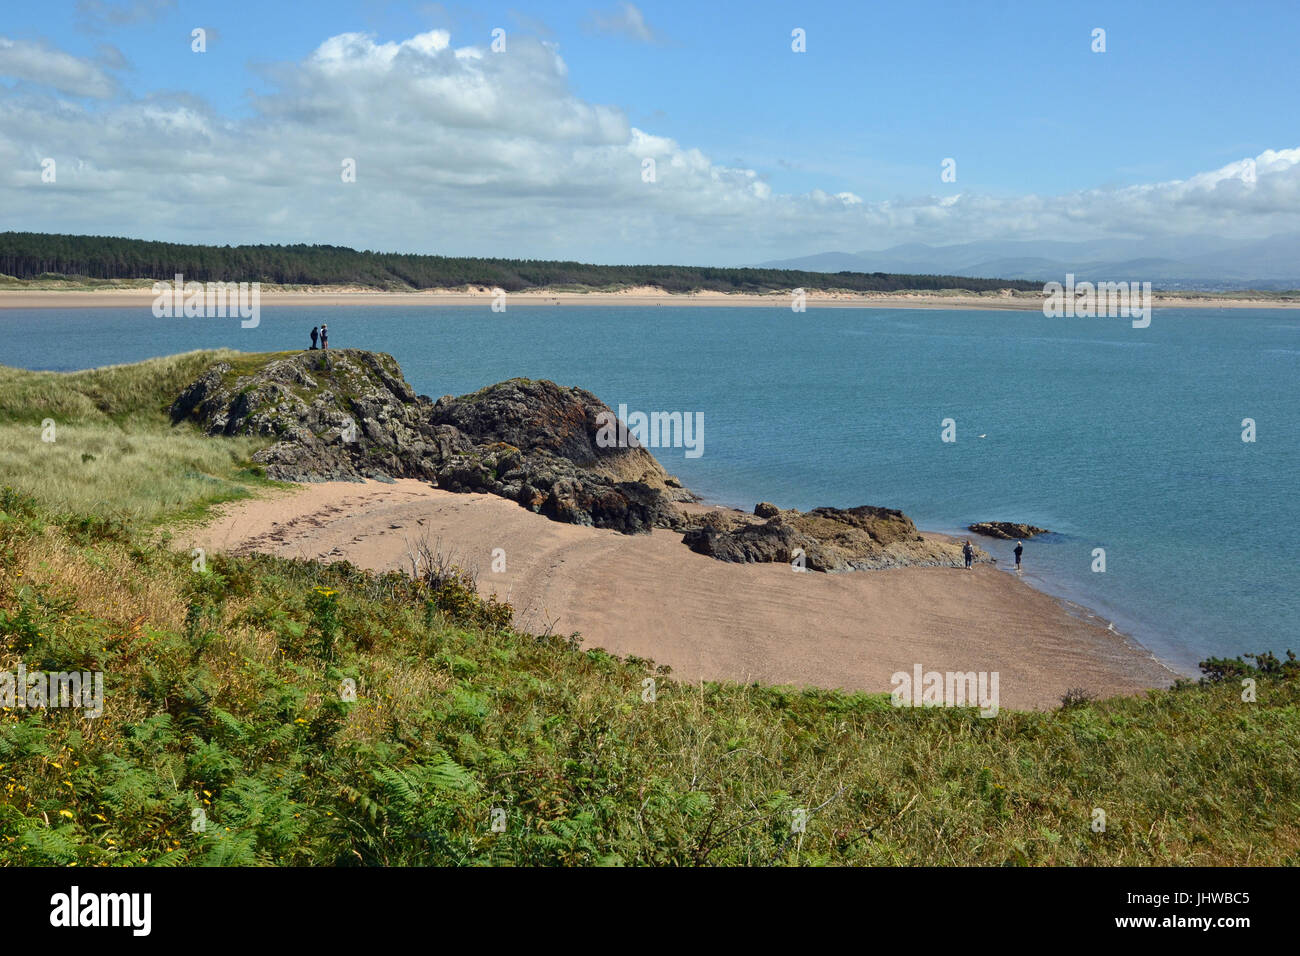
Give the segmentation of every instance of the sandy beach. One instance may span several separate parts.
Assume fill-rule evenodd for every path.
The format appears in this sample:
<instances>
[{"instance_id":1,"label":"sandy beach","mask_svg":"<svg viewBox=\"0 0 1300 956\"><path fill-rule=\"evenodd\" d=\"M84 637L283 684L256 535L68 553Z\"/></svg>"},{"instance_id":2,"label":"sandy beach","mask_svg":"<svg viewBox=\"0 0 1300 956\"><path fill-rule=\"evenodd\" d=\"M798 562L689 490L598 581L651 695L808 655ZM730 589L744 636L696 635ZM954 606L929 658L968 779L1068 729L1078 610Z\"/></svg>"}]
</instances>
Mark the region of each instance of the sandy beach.
<instances>
[{"instance_id":1,"label":"sandy beach","mask_svg":"<svg viewBox=\"0 0 1300 956\"><path fill-rule=\"evenodd\" d=\"M329 482L288 487L281 493L225 506L216 519L181 536L186 546L236 553L255 551L322 561L345 560L374 570L409 569L411 547L423 538L464 567L477 570L480 591L512 602L518 627L536 633L582 634L584 645L667 663L680 680L719 679L888 692L891 674L899 670L998 671L1002 706L1025 709L1055 707L1065 690L1080 687L1100 695L1130 694L1171 683L1176 675L1144 650L999 569L916 568L839 574L795 573L786 565L733 565L691 552L671 530L638 535L558 523L494 495L449 493L410 479L390 483ZM492 571L494 548L504 551L505 571Z\"/></svg>"},{"instance_id":2,"label":"sandy beach","mask_svg":"<svg viewBox=\"0 0 1300 956\"><path fill-rule=\"evenodd\" d=\"M609 306L768 307L790 309L790 293L738 294L716 292L668 293L654 287L641 287L614 292L573 293L536 290L509 293L506 301L537 306ZM323 287L311 290L263 289L260 294L261 305L297 307L417 306L490 306L493 300L492 290L429 290L417 292L389 292L348 288ZM1042 295L907 293L853 294L810 290L805 300L808 308L890 308L1041 311L1043 303ZM151 307L155 296L146 288L71 291L34 289L0 290L0 309ZM1155 295L1152 306L1159 308L1300 308L1300 299L1187 297Z\"/></svg>"}]
</instances>

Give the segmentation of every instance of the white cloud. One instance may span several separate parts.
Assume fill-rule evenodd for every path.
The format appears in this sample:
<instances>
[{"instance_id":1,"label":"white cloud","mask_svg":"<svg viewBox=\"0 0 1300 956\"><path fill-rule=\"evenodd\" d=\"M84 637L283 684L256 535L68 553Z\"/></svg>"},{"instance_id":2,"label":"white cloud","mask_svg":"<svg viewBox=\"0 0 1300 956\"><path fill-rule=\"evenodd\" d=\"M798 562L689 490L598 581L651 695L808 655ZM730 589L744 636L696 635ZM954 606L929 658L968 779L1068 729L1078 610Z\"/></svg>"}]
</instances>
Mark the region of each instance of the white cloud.
<instances>
[{"instance_id":1,"label":"white cloud","mask_svg":"<svg viewBox=\"0 0 1300 956\"><path fill-rule=\"evenodd\" d=\"M68 95L106 98L112 95L114 88L112 79L93 63L41 44L0 37L0 76L48 86Z\"/></svg>"},{"instance_id":2,"label":"white cloud","mask_svg":"<svg viewBox=\"0 0 1300 956\"><path fill-rule=\"evenodd\" d=\"M873 201L845 191L778 192L757 171L713 162L699 150L632 126L622 110L582 100L570 88L565 65L553 44L512 36L508 53L454 46L450 34L436 30L393 43L362 34L332 36L302 61L267 70L268 92L251 99L252 115L236 119L222 115L197 98L172 95L135 100L69 101L29 83L0 98L0 201L8 228L215 242L316 242L405 251L619 261L738 263L831 248L853 249L914 240L940 243L986 238L1079 238L1206 233L1258 237L1300 229L1300 149L1271 150L1182 180L1053 196L997 197L972 193ZM112 85L83 61L45 49L40 81L64 93L92 96ZM40 159L58 160L57 184L40 182ZM29 50L7 56L30 75L34 61ZM341 162L356 160L357 182L340 181ZM655 182L642 179L645 159L655 159Z\"/></svg>"}]
</instances>

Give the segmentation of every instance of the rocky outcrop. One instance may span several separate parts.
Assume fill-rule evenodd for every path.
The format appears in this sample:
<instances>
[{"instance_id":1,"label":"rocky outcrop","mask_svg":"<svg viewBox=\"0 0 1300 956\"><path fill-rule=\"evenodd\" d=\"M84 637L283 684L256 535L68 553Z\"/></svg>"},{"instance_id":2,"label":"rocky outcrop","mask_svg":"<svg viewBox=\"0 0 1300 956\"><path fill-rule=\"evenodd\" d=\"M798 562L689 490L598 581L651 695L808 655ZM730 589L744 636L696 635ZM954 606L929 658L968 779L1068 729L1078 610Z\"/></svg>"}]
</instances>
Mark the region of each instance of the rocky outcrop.
<instances>
[{"instance_id":1,"label":"rocky outcrop","mask_svg":"<svg viewBox=\"0 0 1300 956\"><path fill-rule=\"evenodd\" d=\"M1050 534L1049 530L1026 524L1003 522L980 522L968 526L970 531L984 536L1007 540L1016 540L1032 538L1037 535Z\"/></svg>"},{"instance_id":2,"label":"rocky outcrop","mask_svg":"<svg viewBox=\"0 0 1300 956\"><path fill-rule=\"evenodd\" d=\"M594 394L578 388L563 388L551 382L513 379L458 398L442 397L434 406L429 419L438 434L466 439L461 444L450 443L438 483L452 491L483 490L504 496L557 520L633 532L648 531L654 527L679 528L682 520L673 502L694 500L644 447L601 447L596 443L600 414L613 414Z\"/></svg>"},{"instance_id":3,"label":"rocky outcrop","mask_svg":"<svg viewBox=\"0 0 1300 956\"><path fill-rule=\"evenodd\" d=\"M696 519L695 526L686 530L682 540L694 551L730 562L793 562L800 553L807 570L831 572L881 569L908 566L963 567L960 543L919 533L911 520L900 511L862 505L851 509L823 507L806 512L776 510L776 514L763 520L736 512L711 512ZM976 554L979 561L991 563L992 559L977 547Z\"/></svg>"},{"instance_id":4,"label":"rocky outcrop","mask_svg":"<svg viewBox=\"0 0 1300 956\"><path fill-rule=\"evenodd\" d=\"M410 389L393 357L354 349L295 353L243 369L224 361L216 364L184 390L170 409L173 422L190 419L211 435L252 435L275 438L275 443L254 455L272 478L289 481L388 479L399 477L430 477L436 473L439 448L426 420L433 404Z\"/></svg>"},{"instance_id":5,"label":"rocky outcrop","mask_svg":"<svg viewBox=\"0 0 1300 956\"><path fill-rule=\"evenodd\" d=\"M271 439L254 457L275 480L304 481L416 478L456 492L486 492L504 497L556 520L634 533L659 528L679 529L692 550L730 562L793 562L800 555L808 570L832 572L914 566L962 566L961 543L918 533L912 521L899 511L868 506L846 509L785 510L763 501L753 514L678 508L695 498L642 447L602 447L596 440L611 410L592 393L546 381L512 379L460 397L446 396L435 401L414 393L393 356L360 350L341 349L244 356L216 363L183 391L170 408L173 422L191 421L211 435L255 435ZM992 560L977 548L979 561Z\"/></svg>"},{"instance_id":6,"label":"rocky outcrop","mask_svg":"<svg viewBox=\"0 0 1300 956\"><path fill-rule=\"evenodd\" d=\"M435 402L413 393L392 356L355 349L288 353L269 360L259 356L245 367L221 361L183 391L171 408L172 421L193 420L209 434L266 436L276 440L254 456L274 479L300 481L417 478L453 491L480 491L500 495L560 521L609 528L630 533L684 525L674 502L694 499L643 447L599 448L597 415L610 410L591 393L545 381L513 379L458 398L449 395Z\"/></svg>"}]
</instances>

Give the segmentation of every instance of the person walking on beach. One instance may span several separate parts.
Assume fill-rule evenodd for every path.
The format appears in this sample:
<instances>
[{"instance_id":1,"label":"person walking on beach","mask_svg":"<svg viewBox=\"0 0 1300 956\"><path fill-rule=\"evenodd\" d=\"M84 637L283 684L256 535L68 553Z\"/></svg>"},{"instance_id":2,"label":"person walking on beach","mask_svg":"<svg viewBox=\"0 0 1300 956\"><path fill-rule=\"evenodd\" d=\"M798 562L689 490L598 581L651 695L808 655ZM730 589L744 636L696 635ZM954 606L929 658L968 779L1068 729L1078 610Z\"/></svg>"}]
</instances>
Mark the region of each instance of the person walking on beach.
<instances>
[{"instance_id":1,"label":"person walking on beach","mask_svg":"<svg viewBox=\"0 0 1300 956\"><path fill-rule=\"evenodd\" d=\"M1020 572L1021 569L1021 558L1023 551L1023 542L1018 541L1014 550L1015 560L1015 569Z\"/></svg>"},{"instance_id":2,"label":"person walking on beach","mask_svg":"<svg viewBox=\"0 0 1300 956\"><path fill-rule=\"evenodd\" d=\"M327 326L323 322L320 328L320 338L321 348L327 350L328 348L328 335Z\"/></svg>"},{"instance_id":3,"label":"person walking on beach","mask_svg":"<svg viewBox=\"0 0 1300 956\"><path fill-rule=\"evenodd\" d=\"M318 347L319 329L314 326L311 331L310 335L311 341L311 350L316 350Z\"/></svg>"},{"instance_id":4,"label":"person walking on beach","mask_svg":"<svg viewBox=\"0 0 1300 956\"><path fill-rule=\"evenodd\" d=\"M965 563L965 568L969 570L972 569L974 554L974 550L968 538L963 545L963 555Z\"/></svg>"}]
</instances>

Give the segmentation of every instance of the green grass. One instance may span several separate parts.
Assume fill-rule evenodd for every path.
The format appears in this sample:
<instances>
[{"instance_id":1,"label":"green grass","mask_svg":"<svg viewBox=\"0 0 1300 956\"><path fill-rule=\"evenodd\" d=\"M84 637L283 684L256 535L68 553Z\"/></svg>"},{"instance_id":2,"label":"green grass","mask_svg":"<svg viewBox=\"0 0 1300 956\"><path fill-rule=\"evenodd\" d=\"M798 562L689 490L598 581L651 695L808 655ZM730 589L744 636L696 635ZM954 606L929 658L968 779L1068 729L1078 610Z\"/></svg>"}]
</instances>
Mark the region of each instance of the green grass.
<instances>
[{"instance_id":1,"label":"green grass","mask_svg":"<svg viewBox=\"0 0 1300 956\"><path fill-rule=\"evenodd\" d=\"M261 469L248 459L265 442L247 438L212 440L189 427L173 430L168 426L121 427L113 424L70 425L58 427L56 442L42 442L40 426L0 424L0 469L6 483L54 510L80 514L108 515L151 523L198 517L211 505L244 497L268 484Z\"/></svg>"},{"instance_id":2,"label":"green grass","mask_svg":"<svg viewBox=\"0 0 1300 956\"><path fill-rule=\"evenodd\" d=\"M30 371L0 366L0 471L6 483L52 510L80 514L107 515L149 523L200 516L210 505L243 497L268 484L250 458L267 441L245 437L215 439L205 437L191 425L172 426L166 410L181 390L218 359L251 369L268 357L227 351L189 353L127 365L67 373Z\"/></svg>"},{"instance_id":3,"label":"green grass","mask_svg":"<svg viewBox=\"0 0 1300 956\"><path fill-rule=\"evenodd\" d=\"M1004 709L990 720L969 709L894 709L886 696L722 683L681 684L651 662L583 649L575 638L529 635L513 628L509 607L480 599L460 573L425 581L265 556L209 556L206 567L169 548L156 523L257 487L241 460L252 446L168 425L163 409L212 358L195 354L138 366L61 376L0 369L0 468L27 491L0 490L0 671L102 671L106 709L94 720L67 709L0 708L0 864L109 865L252 864L783 864L1300 864L1300 664L1210 662L1205 683L1031 714ZM39 442L45 416L59 423L56 443ZM1244 677L1259 681L1256 702L1241 700ZM504 831L492 831L494 811L504 812ZM1105 812L1105 832L1093 831L1097 809Z\"/></svg>"},{"instance_id":4,"label":"green grass","mask_svg":"<svg viewBox=\"0 0 1300 956\"><path fill-rule=\"evenodd\" d=\"M254 864L1294 864L1300 861L1300 683L1295 670L1259 676L1258 702L1244 704L1236 679L1037 713L894 709L883 696L716 683L679 684L651 664L513 630L506 607L480 602L460 576L420 585L404 576L266 557L214 558L206 570L122 526L54 518L10 493L0 501L0 667L106 673L106 712L93 721L66 710L0 710L0 863L97 865ZM358 687L355 703L339 692L346 678ZM1106 812L1106 832L1092 831L1096 809ZM804 833L791 828L798 810L808 810ZM494 810L504 811L505 831L491 830ZM658 681L653 702L642 693L646 678ZM192 829L196 809L206 814L202 832Z\"/></svg>"},{"instance_id":5,"label":"green grass","mask_svg":"<svg viewBox=\"0 0 1300 956\"><path fill-rule=\"evenodd\" d=\"M118 423L142 417L153 422L166 422L166 410L184 387L197 378L216 361L248 361L257 357L229 350L197 351L135 363L73 372L32 371L0 365L0 423L39 423L47 417L59 422L85 424L109 421Z\"/></svg>"}]
</instances>

